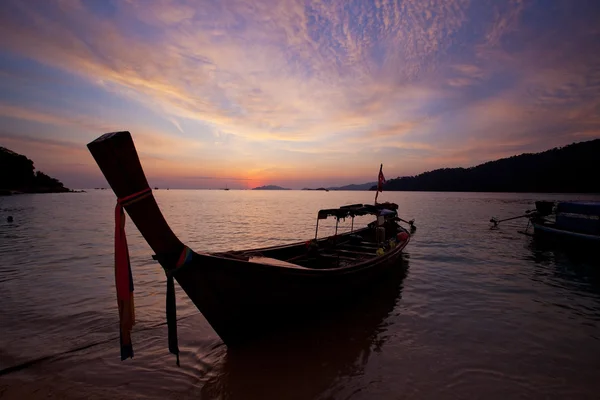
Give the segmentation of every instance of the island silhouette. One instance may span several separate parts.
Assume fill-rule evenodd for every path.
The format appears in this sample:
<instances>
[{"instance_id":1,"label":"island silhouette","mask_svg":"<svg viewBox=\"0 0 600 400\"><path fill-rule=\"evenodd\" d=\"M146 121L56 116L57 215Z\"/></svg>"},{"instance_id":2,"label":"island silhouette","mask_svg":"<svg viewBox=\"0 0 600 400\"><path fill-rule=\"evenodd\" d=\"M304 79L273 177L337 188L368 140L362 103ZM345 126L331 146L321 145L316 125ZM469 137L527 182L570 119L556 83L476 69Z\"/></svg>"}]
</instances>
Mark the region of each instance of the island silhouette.
<instances>
[{"instance_id":1,"label":"island silhouette","mask_svg":"<svg viewBox=\"0 0 600 400\"><path fill-rule=\"evenodd\" d=\"M263 185L265 186L261 186L253 188L252 190L290 190L292 189L286 188L284 188L280 186L274 185Z\"/></svg>"},{"instance_id":2,"label":"island silhouette","mask_svg":"<svg viewBox=\"0 0 600 400\"><path fill-rule=\"evenodd\" d=\"M0 195L7 195L23 193L52 193L73 192L70 189L65 187L62 182L40 171L35 171L34 162L25 156L17 153L6 148L0 146Z\"/></svg>"}]
</instances>

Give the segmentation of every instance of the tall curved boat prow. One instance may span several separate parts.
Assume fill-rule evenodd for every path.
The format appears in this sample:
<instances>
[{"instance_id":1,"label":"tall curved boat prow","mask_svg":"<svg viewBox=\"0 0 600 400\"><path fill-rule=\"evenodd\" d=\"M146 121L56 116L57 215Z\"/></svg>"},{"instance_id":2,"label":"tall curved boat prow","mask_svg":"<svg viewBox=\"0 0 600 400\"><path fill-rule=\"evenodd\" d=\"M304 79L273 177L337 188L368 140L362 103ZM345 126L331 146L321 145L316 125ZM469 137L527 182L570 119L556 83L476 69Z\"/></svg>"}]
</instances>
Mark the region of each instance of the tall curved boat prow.
<instances>
[{"instance_id":1,"label":"tall curved boat prow","mask_svg":"<svg viewBox=\"0 0 600 400\"><path fill-rule=\"evenodd\" d=\"M87 145L89 149L118 199L154 252L155 256L170 278L174 278L228 347L236 346L258 339L267 337L280 329L327 308L343 307L350 299L359 300L363 291L385 278L386 274L402 267L399 259L410 238L409 232L399 224L396 204L390 203L370 205L357 204L319 211L317 217L317 230L319 220L329 218L353 218L359 215L373 215L375 220L366 227L343 234L335 235L317 240L317 232L314 239L304 242L264 248L214 253L195 252L186 247L177 237L166 222L153 196L140 162L130 133L125 131L105 134ZM174 295L167 290L173 301L167 300L167 316L171 315L169 334L174 328ZM117 238L121 234L117 225Z\"/></svg>"}]
</instances>

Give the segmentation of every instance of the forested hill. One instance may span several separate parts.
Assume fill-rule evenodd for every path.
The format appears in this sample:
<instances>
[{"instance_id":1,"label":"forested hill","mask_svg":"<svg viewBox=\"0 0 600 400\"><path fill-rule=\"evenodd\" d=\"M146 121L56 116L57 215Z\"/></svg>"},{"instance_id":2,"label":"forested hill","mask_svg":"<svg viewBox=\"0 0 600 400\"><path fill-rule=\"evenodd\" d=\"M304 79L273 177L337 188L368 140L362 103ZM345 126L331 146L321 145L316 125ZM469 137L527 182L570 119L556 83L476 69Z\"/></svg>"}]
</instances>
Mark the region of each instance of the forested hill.
<instances>
[{"instance_id":1,"label":"forested hill","mask_svg":"<svg viewBox=\"0 0 600 400\"><path fill-rule=\"evenodd\" d=\"M512 192L580 193L600 193L600 139L578 143L533 154L524 154L489 162L470 168L445 168L423 173L413 177L401 177L388 180L384 186L383 191L451 191ZM370 190L376 190L375 185Z\"/></svg>"},{"instance_id":2,"label":"forested hill","mask_svg":"<svg viewBox=\"0 0 600 400\"><path fill-rule=\"evenodd\" d=\"M0 148L0 195L9 194L13 192L36 193L45 193L68 192L71 190L66 188L60 181L47 175L40 171L35 171L34 165L33 161L23 155L14 152L1 146Z\"/></svg>"}]
</instances>

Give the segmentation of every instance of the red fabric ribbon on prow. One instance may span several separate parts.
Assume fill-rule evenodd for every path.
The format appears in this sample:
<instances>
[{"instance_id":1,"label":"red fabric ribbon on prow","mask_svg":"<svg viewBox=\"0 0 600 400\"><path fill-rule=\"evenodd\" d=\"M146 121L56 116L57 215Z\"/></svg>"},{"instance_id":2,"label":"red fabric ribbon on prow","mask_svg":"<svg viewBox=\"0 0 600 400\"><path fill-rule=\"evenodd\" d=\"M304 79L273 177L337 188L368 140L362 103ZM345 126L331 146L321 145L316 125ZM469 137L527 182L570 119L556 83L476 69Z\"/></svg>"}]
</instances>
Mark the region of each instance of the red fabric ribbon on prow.
<instances>
[{"instance_id":1,"label":"red fabric ribbon on prow","mask_svg":"<svg viewBox=\"0 0 600 400\"><path fill-rule=\"evenodd\" d=\"M124 207L144 198L152 194L149 187L141 191L117 200L115 211L115 280L120 323L120 331L121 361L134 356L131 338L131 331L135 321L133 294L134 288L129 255L125 231L125 218Z\"/></svg>"}]
</instances>

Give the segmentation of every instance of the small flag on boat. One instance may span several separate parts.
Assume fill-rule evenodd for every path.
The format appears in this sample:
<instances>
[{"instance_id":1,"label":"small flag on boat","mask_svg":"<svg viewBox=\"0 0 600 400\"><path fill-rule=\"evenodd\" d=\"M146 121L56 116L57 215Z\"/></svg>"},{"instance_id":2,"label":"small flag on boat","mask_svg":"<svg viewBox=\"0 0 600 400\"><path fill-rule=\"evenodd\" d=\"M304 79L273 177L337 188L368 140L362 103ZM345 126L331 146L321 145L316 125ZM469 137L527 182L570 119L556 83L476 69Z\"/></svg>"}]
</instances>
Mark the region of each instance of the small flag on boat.
<instances>
[{"instance_id":1,"label":"small flag on boat","mask_svg":"<svg viewBox=\"0 0 600 400\"><path fill-rule=\"evenodd\" d=\"M377 201L378 193L383 191L383 185L384 185L386 181L384 175L382 171L382 167L383 165L381 163L380 168L380 169L378 177L378 181L375 199L375 204Z\"/></svg>"},{"instance_id":2,"label":"small flag on boat","mask_svg":"<svg viewBox=\"0 0 600 400\"><path fill-rule=\"evenodd\" d=\"M386 181L384 175L382 171L382 163L380 166L380 169L378 177L378 192L382 192L383 188L383 185Z\"/></svg>"}]
</instances>

